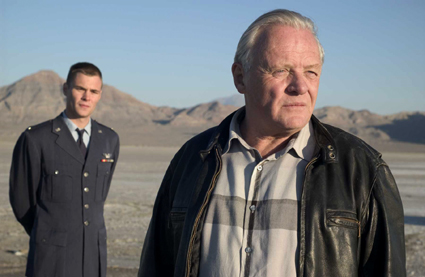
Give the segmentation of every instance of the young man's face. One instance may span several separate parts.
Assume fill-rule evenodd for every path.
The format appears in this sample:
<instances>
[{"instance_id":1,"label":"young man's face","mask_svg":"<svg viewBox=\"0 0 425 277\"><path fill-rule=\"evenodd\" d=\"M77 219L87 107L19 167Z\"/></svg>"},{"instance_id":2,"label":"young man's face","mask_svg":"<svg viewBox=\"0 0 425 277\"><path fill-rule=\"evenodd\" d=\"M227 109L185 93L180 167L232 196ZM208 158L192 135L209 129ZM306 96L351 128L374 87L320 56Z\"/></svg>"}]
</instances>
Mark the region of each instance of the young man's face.
<instances>
[{"instance_id":1,"label":"young man's face","mask_svg":"<svg viewBox=\"0 0 425 277\"><path fill-rule=\"evenodd\" d=\"M69 84L65 83L63 87L63 92L66 97L66 112L67 116L71 119L78 119L89 118L95 109L97 104L101 97L102 89L102 79L98 76L88 76L78 72L75 76L74 81Z\"/></svg>"}]
</instances>

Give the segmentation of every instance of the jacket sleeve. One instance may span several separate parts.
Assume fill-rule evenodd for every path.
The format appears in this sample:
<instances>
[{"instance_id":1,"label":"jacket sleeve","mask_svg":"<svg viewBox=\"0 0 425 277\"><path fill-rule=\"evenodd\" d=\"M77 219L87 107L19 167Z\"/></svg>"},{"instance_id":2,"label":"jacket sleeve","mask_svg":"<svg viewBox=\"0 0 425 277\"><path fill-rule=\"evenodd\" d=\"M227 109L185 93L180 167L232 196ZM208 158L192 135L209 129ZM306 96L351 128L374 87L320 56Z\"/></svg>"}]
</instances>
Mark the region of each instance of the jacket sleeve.
<instances>
[{"instance_id":1,"label":"jacket sleeve","mask_svg":"<svg viewBox=\"0 0 425 277\"><path fill-rule=\"evenodd\" d=\"M401 199L394 179L387 165L383 164L378 167L370 197L367 220L362 236L362 248L360 270L360 276L388 276L401 277L406 276L406 263L404 233L404 214Z\"/></svg>"},{"instance_id":2,"label":"jacket sleeve","mask_svg":"<svg viewBox=\"0 0 425 277\"><path fill-rule=\"evenodd\" d=\"M26 232L30 235L33 225L35 216L37 201L37 191L41 176L41 163L39 150L31 139L28 130L21 135L16 144L13 153L10 175L10 180L9 197L12 209L17 219L24 228Z\"/></svg>"},{"instance_id":3,"label":"jacket sleeve","mask_svg":"<svg viewBox=\"0 0 425 277\"><path fill-rule=\"evenodd\" d=\"M174 158L167 170L158 192L155 202L152 217L150 223L144 242L143 249L141 255L138 277L147 277L174 276L174 271L173 243L169 229L169 216L172 204L172 201L170 195L170 187L174 178L173 164L177 158Z\"/></svg>"}]
</instances>

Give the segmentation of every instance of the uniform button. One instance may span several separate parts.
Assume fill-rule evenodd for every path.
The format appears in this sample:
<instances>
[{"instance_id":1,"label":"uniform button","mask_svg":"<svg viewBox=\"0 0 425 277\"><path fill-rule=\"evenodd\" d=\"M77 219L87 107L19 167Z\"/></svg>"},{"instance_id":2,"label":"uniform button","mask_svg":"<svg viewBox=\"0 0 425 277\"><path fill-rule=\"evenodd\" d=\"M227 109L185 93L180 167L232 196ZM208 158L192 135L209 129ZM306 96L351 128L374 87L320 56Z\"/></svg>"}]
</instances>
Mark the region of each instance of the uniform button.
<instances>
[{"instance_id":1,"label":"uniform button","mask_svg":"<svg viewBox=\"0 0 425 277\"><path fill-rule=\"evenodd\" d=\"M84 177L88 177L89 175L89 173L88 172L84 172Z\"/></svg>"},{"instance_id":2,"label":"uniform button","mask_svg":"<svg viewBox=\"0 0 425 277\"><path fill-rule=\"evenodd\" d=\"M84 207L85 209L89 209L89 204L85 204Z\"/></svg>"},{"instance_id":3,"label":"uniform button","mask_svg":"<svg viewBox=\"0 0 425 277\"><path fill-rule=\"evenodd\" d=\"M257 168L258 171L262 171L263 168L262 165L259 165Z\"/></svg>"},{"instance_id":4,"label":"uniform button","mask_svg":"<svg viewBox=\"0 0 425 277\"><path fill-rule=\"evenodd\" d=\"M87 187L85 187L84 190L85 192L89 192L89 188Z\"/></svg>"},{"instance_id":5,"label":"uniform button","mask_svg":"<svg viewBox=\"0 0 425 277\"><path fill-rule=\"evenodd\" d=\"M59 171L57 170L53 173L55 173L55 175L59 174Z\"/></svg>"},{"instance_id":6,"label":"uniform button","mask_svg":"<svg viewBox=\"0 0 425 277\"><path fill-rule=\"evenodd\" d=\"M249 208L252 212L253 214L255 212L256 208L256 206L255 205L251 205Z\"/></svg>"},{"instance_id":7,"label":"uniform button","mask_svg":"<svg viewBox=\"0 0 425 277\"><path fill-rule=\"evenodd\" d=\"M246 247L245 250L245 252L249 254L253 251L252 248L248 247Z\"/></svg>"},{"instance_id":8,"label":"uniform button","mask_svg":"<svg viewBox=\"0 0 425 277\"><path fill-rule=\"evenodd\" d=\"M89 225L89 221L84 221L84 225L87 226Z\"/></svg>"}]
</instances>

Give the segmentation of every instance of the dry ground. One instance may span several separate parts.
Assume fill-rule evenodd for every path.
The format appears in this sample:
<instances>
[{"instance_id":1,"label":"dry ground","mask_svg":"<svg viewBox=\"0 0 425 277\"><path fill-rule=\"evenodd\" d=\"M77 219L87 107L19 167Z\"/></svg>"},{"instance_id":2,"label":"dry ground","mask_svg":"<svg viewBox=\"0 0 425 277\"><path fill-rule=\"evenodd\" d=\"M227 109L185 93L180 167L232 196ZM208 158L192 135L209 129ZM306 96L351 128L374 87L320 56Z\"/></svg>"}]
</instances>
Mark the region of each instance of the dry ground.
<instances>
[{"instance_id":1,"label":"dry ground","mask_svg":"<svg viewBox=\"0 0 425 277\"><path fill-rule=\"evenodd\" d=\"M163 175L169 163L177 148L123 146L109 196L105 206L105 215L108 233L108 276L136 276L140 254L150 217L157 190ZM388 162L397 181L404 204L406 219L406 237L408 276L425 276L425 153L384 153L384 159ZM5 142L0 144L0 276L23 276L28 245L28 238L21 227L15 220L8 199L8 179L13 143Z\"/></svg>"}]
</instances>

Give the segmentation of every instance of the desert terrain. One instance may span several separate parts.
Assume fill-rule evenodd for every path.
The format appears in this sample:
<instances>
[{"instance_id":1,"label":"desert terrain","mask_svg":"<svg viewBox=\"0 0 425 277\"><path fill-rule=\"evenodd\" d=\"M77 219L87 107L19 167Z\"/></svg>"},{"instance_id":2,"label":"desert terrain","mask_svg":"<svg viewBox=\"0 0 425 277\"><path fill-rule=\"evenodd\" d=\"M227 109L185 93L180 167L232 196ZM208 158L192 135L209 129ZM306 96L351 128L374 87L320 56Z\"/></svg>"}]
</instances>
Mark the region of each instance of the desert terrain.
<instances>
[{"instance_id":1,"label":"desert terrain","mask_svg":"<svg viewBox=\"0 0 425 277\"><path fill-rule=\"evenodd\" d=\"M108 235L108 276L136 276L141 250L151 215L153 205L158 188L164 173L171 159L178 148L172 147L123 146L110 191L105 207L105 217ZM419 153L395 152L383 152L384 158L389 164L398 184L405 210L405 223L408 276L425 276L425 151L419 147ZM21 226L15 221L8 199L8 180L13 142L8 142L0 143L0 276L24 276L25 265L28 248L28 237Z\"/></svg>"}]
</instances>

